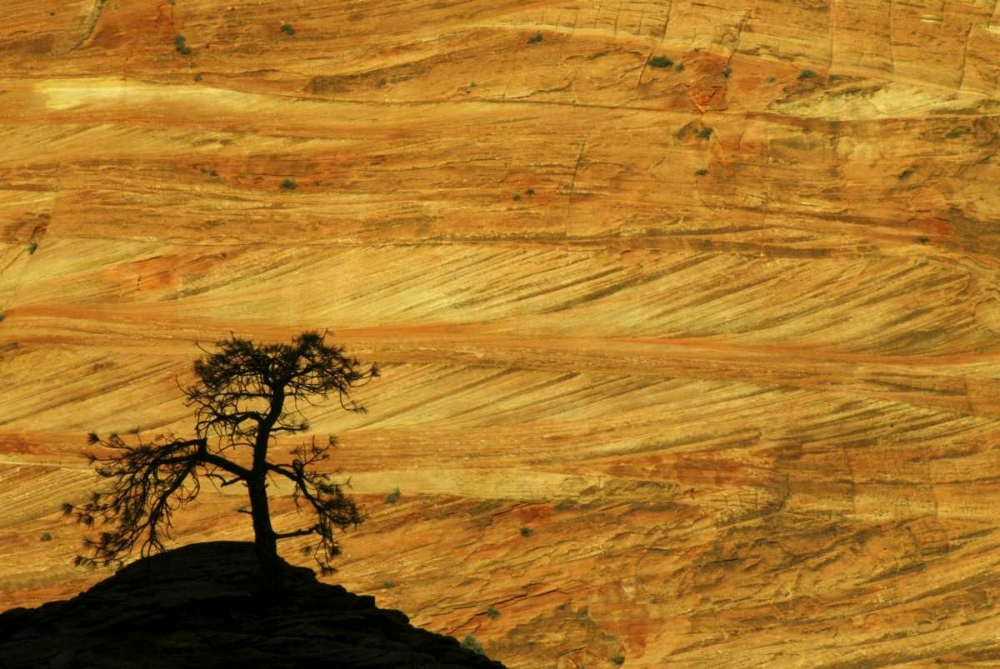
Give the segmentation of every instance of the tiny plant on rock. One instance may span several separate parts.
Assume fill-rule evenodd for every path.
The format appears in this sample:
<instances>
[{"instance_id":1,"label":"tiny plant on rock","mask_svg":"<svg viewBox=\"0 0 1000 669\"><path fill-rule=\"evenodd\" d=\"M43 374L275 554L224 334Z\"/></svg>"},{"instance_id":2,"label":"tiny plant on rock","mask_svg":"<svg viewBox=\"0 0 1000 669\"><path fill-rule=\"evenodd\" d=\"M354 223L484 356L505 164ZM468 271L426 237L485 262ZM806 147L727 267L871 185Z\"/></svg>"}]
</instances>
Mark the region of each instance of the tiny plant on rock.
<instances>
[{"instance_id":1,"label":"tiny plant on rock","mask_svg":"<svg viewBox=\"0 0 1000 669\"><path fill-rule=\"evenodd\" d=\"M189 55L192 53L192 49L186 44L186 39L182 34L178 34L175 38L174 42L176 50L183 55Z\"/></svg>"},{"instance_id":2,"label":"tiny plant on rock","mask_svg":"<svg viewBox=\"0 0 1000 669\"><path fill-rule=\"evenodd\" d=\"M291 24L285 23L280 28L281 32L285 34L290 36L295 34L295 29Z\"/></svg>"},{"instance_id":3,"label":"tiny plant on rock","mask_svg":"<svg viewBox=\"0 0 1000 669\"><path fill-rule=\"evenodd\" d=\"M500 617L501 613L496 607L491 605L486 609L486 615L491 619L496 619Z\"/></svg>"},{"instance_id":4,"label":"tiny plant on rock","mask_svg":"<svg viewBox=\"0 0 1000 669\"><path fill-rule=\"evenodd\" d=\"M668 68L673 65L673 61L669 57L665 56L654 56L650 58L649 63L650 66L656 68Z\"/></svg>"},{"instance_id":5,"label":"tiny plant on rock","mask_svg":"<svg viewBox=\"0 0 1000 669\"><path fill-rule=\"evenodd\" d=\"M798 78L800 80L804 80L816 77L817 73L810 69L804 69L799 73Z\"/></svg>"},{"instance_id":6,"label":"tiny plant on rock","mask_svg":"<svg viewBox=\"0 0 1000 669\"><path fill-rule=\"evenodd\" d=\"M532 536L533 532L532 528L527 526L521 526L520 531L521 535L526 538Z\"/></svg>"},{"instance_id":7,"label":"tiny plant on rock","mask_svg":"<svg viewBox=\"0 0 1000 669\"><path fill-rule=\"evenodd\" d=\"M400 498L401 494L400 490L397 486L393 491L386 495L385 502L389 504L393 504L397 502Z\"/></svg>"},{"instance_id":8,"label":"tiny plant on rock","mask_svg":"<svg viewBox=\"0 0 1000 669\"><path fill-rule=\"evenodd\" d=\"M467 634L460 643L461 647L472 651L481 655L486 655L485 650L481 643L471 634Z\"/></svg>"},{"instance_id":9,"label":"tiny plant on rock","mask_svg":"<svg viewBox=\"0 0 1000 669\"><path fill-rule=\"evenodd\" d=\"M536 34L532 36L528 39L528 44L534 44L541 43L544 38L542 32L536 32Z\"/></svg>"},{"instance_id":10,"label":"tiny plant on rock","mask_svg":"<svg viewBox=\"0 0 1000 669\"><path fill-rule=\"evenodd\" d=\"M297 186L296 182L290 179L286 179L281 182L280 187L283 190L296 190Z\"/></svg>"}]
</instances>

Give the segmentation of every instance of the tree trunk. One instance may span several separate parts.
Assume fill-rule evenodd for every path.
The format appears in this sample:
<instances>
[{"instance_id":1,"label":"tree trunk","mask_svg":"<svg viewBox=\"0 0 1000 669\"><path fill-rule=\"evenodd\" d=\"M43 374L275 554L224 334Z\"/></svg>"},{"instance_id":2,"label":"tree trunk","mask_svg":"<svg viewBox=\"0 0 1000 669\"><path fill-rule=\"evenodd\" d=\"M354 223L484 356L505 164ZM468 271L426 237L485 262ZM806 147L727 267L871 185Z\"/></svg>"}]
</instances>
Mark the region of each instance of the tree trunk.
<instances>
[{"instance_id":1,"label":"tree trunk","mask_svg":"<svg viewBox=\"0 0 1000 669\"><path fill-rule=\"evenodd\" d=\"M268 414L258 426L254 447L253 463L248 484L255 537L255 551L260 570L260 582L259 593L265 601L274 600L280 587L278 569L277 539L271 523L266 487L267 465L267 454L271 431L282 412L284 400L283 384L273 391Z\"/></svg>"},{"instance_id":2,"label":"tree trunk","mask_svg":"<svg viewBox=\"0 0 1000 669\"><path fill-rule=\"evenodd\" d=\"M264 600L274 600L279 588L277 542L270 518L269 507L264 474L259 475L255 473L248 483L251 506L251 510L255 539L254 544L260 572L259 593Z\"/></svg>"}]
</instances>

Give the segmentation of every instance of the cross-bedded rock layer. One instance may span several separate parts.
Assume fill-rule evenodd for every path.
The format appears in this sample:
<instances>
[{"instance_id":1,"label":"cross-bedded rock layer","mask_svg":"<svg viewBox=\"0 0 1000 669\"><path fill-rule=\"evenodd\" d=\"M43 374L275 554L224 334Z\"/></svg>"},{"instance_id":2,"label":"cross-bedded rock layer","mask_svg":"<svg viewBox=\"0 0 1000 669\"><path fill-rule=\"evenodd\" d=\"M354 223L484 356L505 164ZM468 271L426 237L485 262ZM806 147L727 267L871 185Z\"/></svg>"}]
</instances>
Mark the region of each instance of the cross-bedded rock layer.
<instances>
[{"instance_id":1,"label":"cross-bedded rock layer","mask_svg":"<svg viewBox=\"0 0 1000 669\"><path fill-rule=\"evenodd\" d=\"M510 667L823 667L999 662L997 514L1000 318L998 199L1000 11L989 2L834 1L618 2L291 3L8 0L0 11L0 354L7 384L0 392L0 601L14 607L69 596L99 578L69 566L80 532L57 517L62 498L81 499L95 481L79 455L86 431L189 429L179 390L203 344L235 332L277 340L317 327L386 371L360 398L371 410L362 418L324 407L311 416L315 431L342 436L333 466L351 479L372 517L346 539L339 579L351 590L376 593L432 631L475 637ZM236 496L207 493L177 529L184 541L250 536ZM279 523L294 523L294 507L278 504Z\"/></svg>"}]
</instances>

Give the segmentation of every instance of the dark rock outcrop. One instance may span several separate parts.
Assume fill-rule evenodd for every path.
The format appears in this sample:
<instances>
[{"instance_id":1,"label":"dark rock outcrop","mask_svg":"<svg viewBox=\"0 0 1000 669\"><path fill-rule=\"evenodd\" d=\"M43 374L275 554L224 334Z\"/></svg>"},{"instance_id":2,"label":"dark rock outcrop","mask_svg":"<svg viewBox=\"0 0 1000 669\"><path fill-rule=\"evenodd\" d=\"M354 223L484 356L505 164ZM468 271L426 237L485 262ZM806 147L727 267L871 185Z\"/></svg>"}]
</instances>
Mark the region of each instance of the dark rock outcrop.
<instances>
[{"instance_id":1,"label":"dark rock outcrop","mask_svg":"<svg viewBox=\"0 0 1000 669\"><path fill-rule=\"evenodd\" d=\"M311 570L282 563L283 596L268 608L259 605L253 595L257 571L252 543L214 542L191 545L137 561L69 601L52 602L35 609L13 609L0 615L0 666L9 669L24 667L79 668L89 667L126 668L209 667L233 669L311 667L385 669L471 667L502 669L503 665L460 646L456 639L412 627L403 612L376 608L373 597L354 595L340 586L319 583Z\"/></svg>"}]
</instances>

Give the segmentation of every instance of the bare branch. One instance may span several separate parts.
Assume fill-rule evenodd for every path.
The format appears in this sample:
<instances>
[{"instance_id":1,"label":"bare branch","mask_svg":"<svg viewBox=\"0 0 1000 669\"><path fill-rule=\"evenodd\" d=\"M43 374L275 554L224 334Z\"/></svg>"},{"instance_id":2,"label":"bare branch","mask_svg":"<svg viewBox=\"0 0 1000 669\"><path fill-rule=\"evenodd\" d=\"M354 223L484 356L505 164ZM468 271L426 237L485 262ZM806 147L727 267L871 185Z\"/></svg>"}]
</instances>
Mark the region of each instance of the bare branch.
<instances>
[{"instance_id":1,"label":"bare branch","mask_svg":"<svg viewBox=\"0 0 1000 669\"><path fill-rule=\"evenodd\" d=\"M88 538L84 544L92 550L92 558L80 557L80 564L109 564L119 562L128 557L137 543L143 556L163 549L162 539L170 536L173 511L194 499L200 488L195 468L199 465L199 453L204 447L204 440L180 440L162 436L147 444L140 439L135 447L127 446L118 435L112 435L105 441L91 434L89 441L121 453L105 458L92 456L98 475L112 482L110 491L93 493L90 501L78 507L68 504L63 504L63 512L88 527L98 525L111 528L101 532L96 540Z\"/></svg>"},{"instance_id":2,"label":"bare branch","mask_svg":"<svg viewBox=\"0 0 1000 669\"><path fill-rule=\"evenodd\" d=\"M276 533L275 536L278 540L283 539L309 535L317 533L317 526L313 526L311 527L302 529L283 533Z\"/></svg>"}]
</instances>

